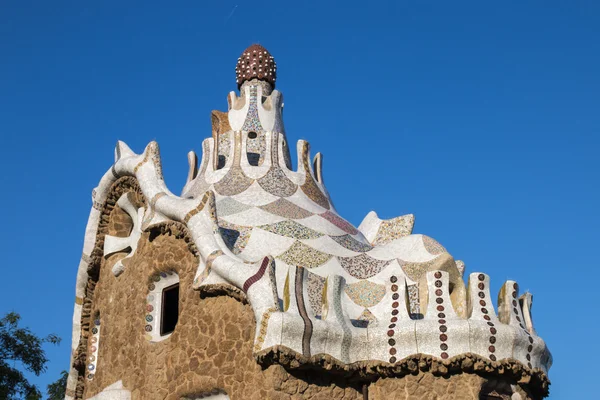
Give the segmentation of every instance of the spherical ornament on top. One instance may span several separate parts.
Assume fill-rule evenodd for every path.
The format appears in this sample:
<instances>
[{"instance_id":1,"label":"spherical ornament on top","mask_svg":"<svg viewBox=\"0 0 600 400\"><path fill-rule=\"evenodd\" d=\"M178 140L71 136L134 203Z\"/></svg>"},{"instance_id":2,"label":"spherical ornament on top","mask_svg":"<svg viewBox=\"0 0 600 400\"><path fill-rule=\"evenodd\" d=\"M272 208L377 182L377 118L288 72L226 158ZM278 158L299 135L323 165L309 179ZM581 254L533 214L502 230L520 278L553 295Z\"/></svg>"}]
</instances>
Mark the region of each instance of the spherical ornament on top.
<instances>
[{"instance_id":1,"label":"spherical ornament on top","mask_svg":"<svg viewBox=\"0 0 600 400\"><path fill-rule=\"evenodd\" d=\"M245 50L238 59L236 67L236 81L239 90L244 82L254 79L262 80L271 84L274 89L275 86L277 66L273 57L263 46L257 44L253 44Z\"/></svg>"}]
</instances>

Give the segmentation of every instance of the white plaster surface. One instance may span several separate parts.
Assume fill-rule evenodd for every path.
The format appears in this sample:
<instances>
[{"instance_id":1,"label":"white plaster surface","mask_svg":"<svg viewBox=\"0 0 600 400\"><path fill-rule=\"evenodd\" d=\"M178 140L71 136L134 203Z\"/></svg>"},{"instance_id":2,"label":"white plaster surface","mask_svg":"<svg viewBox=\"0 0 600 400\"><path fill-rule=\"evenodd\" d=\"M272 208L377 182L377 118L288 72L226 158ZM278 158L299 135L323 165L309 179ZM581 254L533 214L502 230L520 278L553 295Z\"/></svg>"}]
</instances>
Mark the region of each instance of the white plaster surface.
<instances>
[{"instance_id":1,"label":"white plaster surface","mask_svg":"<svg viewBox=\"0 0 600 400\"><path fill-rule=\"evenodd\" d=\"M113 384L107 387L101 392L95 396L87 398L89 400L131 400L131 392L123 387L122 381L118 381Z\"/></svg>"}]
</instances>

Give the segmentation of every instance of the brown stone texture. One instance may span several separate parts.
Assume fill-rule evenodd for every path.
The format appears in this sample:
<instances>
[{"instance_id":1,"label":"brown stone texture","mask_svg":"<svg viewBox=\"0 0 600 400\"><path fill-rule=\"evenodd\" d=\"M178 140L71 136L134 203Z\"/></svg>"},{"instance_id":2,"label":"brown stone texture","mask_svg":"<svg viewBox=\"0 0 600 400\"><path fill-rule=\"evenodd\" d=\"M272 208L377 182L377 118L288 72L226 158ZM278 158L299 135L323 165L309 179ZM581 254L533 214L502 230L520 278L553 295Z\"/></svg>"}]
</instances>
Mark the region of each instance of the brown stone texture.
<instances>
[{"instance_id":1,"label":"brown stone texture","mask_svg":"<svg viewBox=\"0 0 600 400\"><path fill-rule=\"evenodd\" d=\"M119 205L115 205L108 225L108 229L107 233L112 236L123 237L127 237L131 231L133 227L133 223L131 218L124 210L119 207Z\"/></svg>"},{"instance_id":2,"label":"brown stone texture","mask_svg":"<svg viewBox=\"0 0 600 400\"><path fill-rule=\"evenodd\" d=\"M494 379L489 380L475 374L461 374L445 376L437 376L428 372L422 373L412 375L408 375L400 379L392 378L381 379L369 385L369 400L385 400L389 399L400 400L473 400L488 399L487 395L497 397L488 397L492 399L503 399L510 400L513 393L518 393L522 400L536 400L527 394L524 389L517 385L512 385L508 382Z\"/></svg>"}]
</instances>

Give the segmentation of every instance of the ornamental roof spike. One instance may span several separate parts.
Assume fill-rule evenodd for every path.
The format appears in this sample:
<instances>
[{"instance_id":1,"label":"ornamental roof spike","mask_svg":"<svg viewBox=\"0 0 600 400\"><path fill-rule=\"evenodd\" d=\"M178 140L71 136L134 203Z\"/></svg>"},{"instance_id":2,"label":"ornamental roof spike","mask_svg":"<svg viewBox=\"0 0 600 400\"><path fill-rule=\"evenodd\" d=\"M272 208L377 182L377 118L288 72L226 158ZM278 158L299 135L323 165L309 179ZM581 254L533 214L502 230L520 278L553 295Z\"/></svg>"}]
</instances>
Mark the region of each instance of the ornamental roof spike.
<instances>
[{"instance_id":1,"label":"ornamental roof spike","mask_svg":"<svg viewBox=\"0 0 600 400\"><path fill-rule=\"evenodd\" d=\"M256 79L264 81L270 84L274 89L276 81L276 64L274 59L270 53L260 44L252 44L241 55L236 65L236 81L239 90L244 82Z\"/></svg>"}]
</instances>

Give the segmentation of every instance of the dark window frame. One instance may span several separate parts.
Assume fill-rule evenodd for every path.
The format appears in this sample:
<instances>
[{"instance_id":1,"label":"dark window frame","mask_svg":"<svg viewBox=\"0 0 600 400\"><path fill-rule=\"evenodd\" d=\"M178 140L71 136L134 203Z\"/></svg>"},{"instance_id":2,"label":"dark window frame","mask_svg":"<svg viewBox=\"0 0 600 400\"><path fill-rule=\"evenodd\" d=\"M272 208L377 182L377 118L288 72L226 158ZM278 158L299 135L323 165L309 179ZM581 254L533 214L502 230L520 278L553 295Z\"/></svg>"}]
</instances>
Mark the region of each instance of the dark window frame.
<instances>
[{"instance_id":1,"label":"dark window frame","mask_svg":"<svg viewBox=\"0 0 600 400\"><path fill-rule=\"evenodd\" d=\"M167 287L163 288L161 295L161 306L160 325L159 329L160 333L160 336L165 336L170 334L174 331L176 327L178 322L179 312L179 281ZM166 303L167 303L166 298L166 293L176 289L177 291L177 313L175 321L172 325L172 330L165 329L165 323Z\"/></svg>"}]
</instances>

